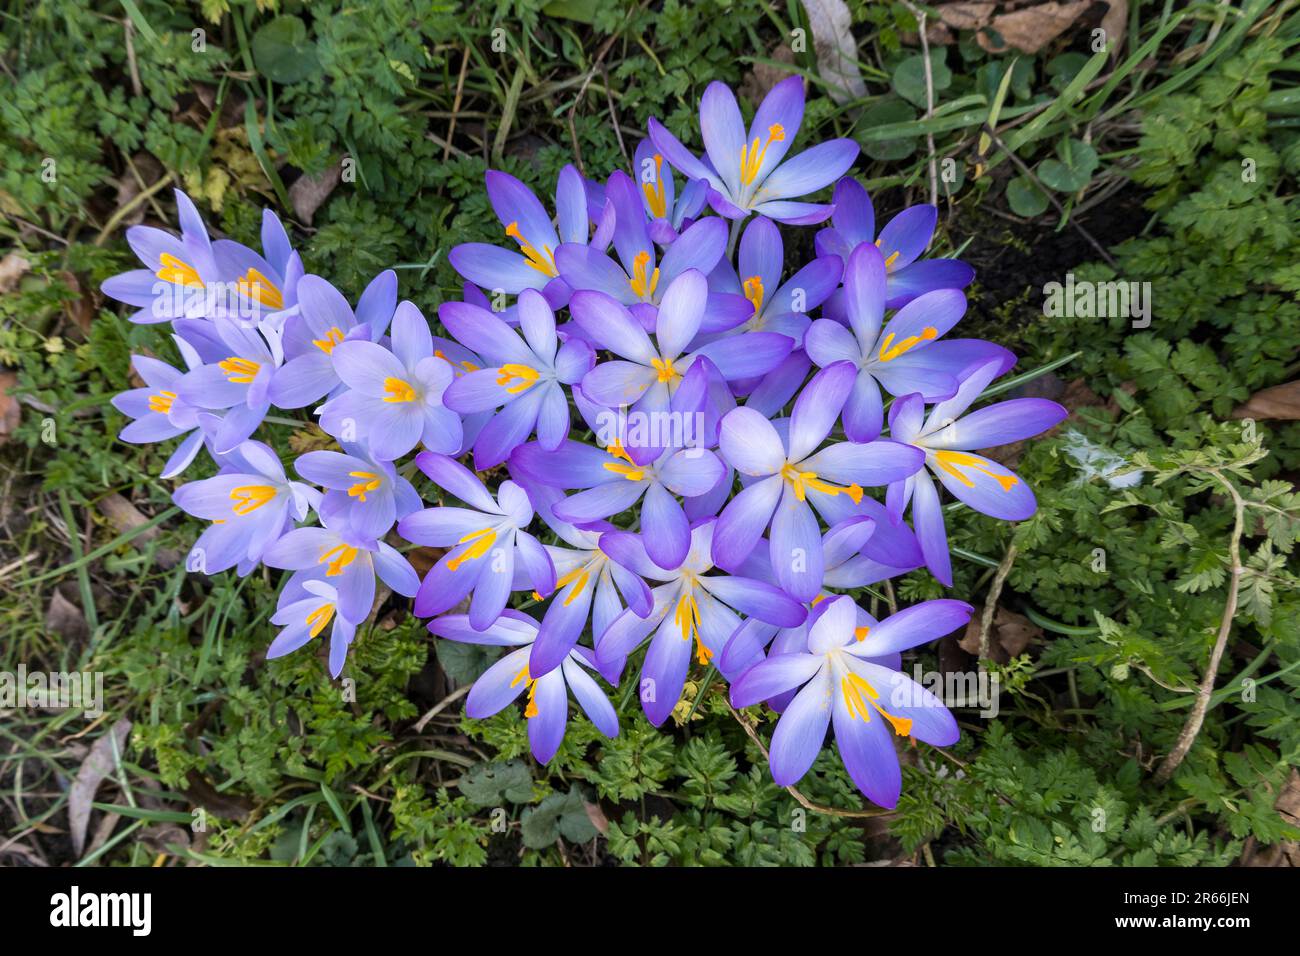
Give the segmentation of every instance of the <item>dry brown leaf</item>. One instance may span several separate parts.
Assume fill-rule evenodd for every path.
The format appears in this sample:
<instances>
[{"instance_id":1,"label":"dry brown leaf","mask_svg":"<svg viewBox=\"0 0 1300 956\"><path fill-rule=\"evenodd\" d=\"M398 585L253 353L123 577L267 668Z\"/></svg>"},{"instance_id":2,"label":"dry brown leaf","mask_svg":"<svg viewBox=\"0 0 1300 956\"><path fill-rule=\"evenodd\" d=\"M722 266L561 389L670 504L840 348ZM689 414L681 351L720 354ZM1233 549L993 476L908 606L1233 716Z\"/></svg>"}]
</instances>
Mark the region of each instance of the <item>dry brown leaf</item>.
<instances>
[{"instance_id":1,"label":"dry brown leaf","mask_svg":"<svg viewBox=\"0 0 1300 956\"><path fill-rule=\"evenodd\" d=\"M1110 56L1112 60L1118 56L1123 47L1128 22L1129 6L1128 0L1107 0L1108 6L1107 12L1103 17L1100 25L1105 35L1105 42L1110 45Z\"/></svg>"},{"instance_id":2,"label":"dry brown leaf","mask_svg":"<svg viewBox=\"0 0 1300 956\"><path fill-rule=\"evenodd\" d=\"M315 213L341 181L342 167L341 161L315 175L302 175L289 187L289 197L296 217L304 224L311 225Z\"/></svg>"},{"instance_id":3,"label":"dry brown leaf","mask_svg":"<svg viewBox=\"0 0 1300 956\"><path fill-rule=\"evenodd\" d=\"M960 30L972 30L981 28L989 23L996 5L992 2L955 2L941 5L937 7L940 21L946 26Z\"/></svg>"},{"instance_id":4,"label":"dry brown leaf","mask_svg":"<svg viewBox=\"0 0 1300 956\"><path fill-rule=\"evenodd\" d=\"M756 63L751 71L743 78L739 92L743 98L754 104L760 103L770 90L779 82L793 73L791 69L764 63ZM769 53L769 58L781 64L794 64L794 53L787 44L782 43Z\"/></svg>"},{"instance_id":5,"label":"dry brown leaf","mask_svg":"<svg viewBox=\"0 0 1300 956\"><path fill-rule=\"evenodd\" d=\"M116 763L114 753L122 754L132 726L131 720L124 717L117 721L108 732L97 739L84 760L69 791L68 804L69 834L76 857L81 858L85 845L85 838L95 794L102 780L112 772Z\"/></svg>"},{"instance_id":6,"label":"dry brown leaf","mask_svg":"<svg viewBox=\"0 0 1300 956\"><path fill-rule=\"evenodd\" d=\"M1042 636L1043 631L1022 615L999 606L995 612L990 635L990 657L999 664L1004 664L1012 658L1024 653L1030 642ZM961 649L972 655L979 655L979 639L982 615L976 614L971 618L959 643Z\"/></svg>"},{"instance_id":7,"label":"dry brown leaf","mask_svg":"<svg viewBox=\"0 0 1300 956\"><path fill-rule=\"evenodd\" d=\"M17 252L10 252L0 259L0 293L10 292L15 287L22 276L29 271L31 267L29 261Z\"/></svg>"},{"instance_id":8,"label":"dry brown leaf","mask_svg":"<svg viewBox=\"0 0 1300 956\"><path fill-rule=\"evenodd\" d=\"M101 498L97 504L97 508L108 520L119 534L125 534L147 523L149 519L144 515L128 500L120 494L112 493ZM136 539L140 542L146 542L158 536L159 530L155 527L139 533Z\"/></svg>"},{"instance_id":9,"label":"dry brown leaf","mask_svg":"<svg viewBox=\"0 0 1300 956\"><path fill-rule=\"evenodd\" d=\"M1011 47L1028 54L1036 53L1076 24L1081 14L1093 5L1093 0L1073 0L1073 2L1048 2L996 16L989 25L996 37L986 30L978 33L976 39L980 46L988 52L1000 53Z\"/></svg>"},{"instance_id":10,"label":"dry brown leaf","mask_svg":"<svg viewBox=\"0 0 1300 956\"><path fill-rule=\"evenodd\" d=\"M1258 391L1232 412L1230 417L1234 419L1285 420L1293 420L1300 419L1300 379Z\"/></svg>"},{"instance_id":11,"label":"dry brown leaf","mask_svg":"<svg viewBox=\"0 0 1300 956\"><path fill-rule=\"evenodd\" d=\"M0 370L0 446L4 445L12 433L17 429L21 416L20 403L16 395L10 394L11 390L17 386L17 378L15 374L6 370Z\"/></svg>"},{"instance_id":12,"label":"dry brown leaf","mask_svg":"<svg viewBox=\"0 0 1300 956\"><path fill-rule=\"evenodd\" d=\"M832 100L840 105L867 96L867 91L857 64L857 42L851 31L852 14L843 0L802 0L812 32L819 74L826 83Z\"/></svg>"},{"instance_id":13,"label":"dry brown leaf","mask_svg":"<svg viewBox=\"0 0 1300 956\"><path fill-rule=\"evenodd\" d=\"M609 822L601 807L595 803L584 801L584 808L589 819L595 829L603 836L607 835L609 830Z\"/></svg>"},{"instance_id":14,"label":"dry brown leaf","mask_svg":"<svg viewBox=\"0 0 1300 956\"><path fill-rule=\"evenodd\" d=\"M45 627L48 632L58 635L68 641L84 640L89 633L83 610L63 595L59 589L54 588L45 618Z\"/></svg>"}]
</instances>

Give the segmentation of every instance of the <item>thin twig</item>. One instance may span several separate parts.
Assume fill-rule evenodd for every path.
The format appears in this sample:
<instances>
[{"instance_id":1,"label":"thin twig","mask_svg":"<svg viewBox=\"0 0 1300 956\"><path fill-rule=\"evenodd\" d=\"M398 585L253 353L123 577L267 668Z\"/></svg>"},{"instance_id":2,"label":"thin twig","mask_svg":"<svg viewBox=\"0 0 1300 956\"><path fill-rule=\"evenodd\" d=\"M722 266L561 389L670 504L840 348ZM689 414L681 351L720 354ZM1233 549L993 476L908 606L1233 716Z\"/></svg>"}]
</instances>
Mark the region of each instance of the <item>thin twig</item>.
<instances>
[{"instance_id":1,"label":"thin twig","mask_svg":"<svg viewBox=\"0 0 1300 956\"><path fill-rule=\"evenodd\" d=\"M989 588L982 614L979 636L979 660L985 660L989 657L991 627L999 598L1004 584L1018 553L1018 547L1013 543L1009 547L1002 561L997 568Z\"/></svg>"},{"instance_id":2,"label":"thin twig","mask_svg":"<svg viewBox=\"0 0 1300 956\"><path fill-rule=\"evenodd\" d=\"M925 119L929 119L933 116L934 100L932 65L930 58L926 25L927 14L906 0L900 0L903 6L913 15L917 22L924 64L924 73L926 89L926 108ZM928 153L928 163L930 183L930 204L937 207L938 187L937 162L933 132L927 131L926 138Z\"/></svg>"},{"instance_id":3,"label":"thin twig","mask_svg":"<svg viewBox=\"0 0 1300 956\"><path fill-rule=\"evenodd\" d=\"M95 240L94 245L99 246L103 244L109 236L113 234L119 224L130 212L173 181L173 176L172 172L166 172L152 185L138 193L112 215Z\"/></svg>"},{"instance_id":4,"label":"thin twig","mask_svg":"<svg viewBox=\"0 0 1300 956\"><path fill-rule=\"evenodd\" d=\"M418 733L423 731L424 727L436 716L453 703L466 695L472 686L468 684L453 691L427 712L418 720L413 729Z\"/></svg>"},{"instance_id":5,"label":"thin twig","mask_svg":"<svg viewBox=\"0 0 1300 956\"><path fill-rule=\"evenodd\" d=\"M452 143L457 121L457 117L462 98L465 80L470 57L470 49L468 44L465 49L460 70L453 102L442 158L445 163L448 159L452 148Z\"/></svg>"}]
</instances>

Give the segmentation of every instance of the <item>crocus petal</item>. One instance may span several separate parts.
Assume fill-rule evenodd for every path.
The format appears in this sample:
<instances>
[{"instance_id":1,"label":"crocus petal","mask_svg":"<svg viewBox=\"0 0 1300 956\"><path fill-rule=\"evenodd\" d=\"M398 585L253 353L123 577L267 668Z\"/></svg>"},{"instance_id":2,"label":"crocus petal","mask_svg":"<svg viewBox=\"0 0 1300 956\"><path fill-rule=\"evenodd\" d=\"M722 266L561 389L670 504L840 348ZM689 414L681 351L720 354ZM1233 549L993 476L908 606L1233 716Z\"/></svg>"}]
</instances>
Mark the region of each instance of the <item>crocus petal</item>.
<instances>
[{"instance_id":1,"label":"crocus petal","mask_svg":"<svg viewBox=\"0 0 1300 956\"><path fill-rule=\"evenodd\" d=\"M609 738L617 737L619 728L617 715L611 702L592 677L573 659L565 659L562 666L565 680L582 710L602 734Z\"/></svg>"},{"instance_id":2,"label":"crocus petal","mask_svg":"<svg viewBox=\"0 0 1300 956\"><path fill-rule=\"evenodd\" d=\"M811 766L821 749L831 717L831 679L828 669L823 669L797 694L783 713L773 733L769 753L769 760L773 781L779 786L791 786L800 780Z\"/></svg>"},{"instance_id":3,"label":"crocus petal","mask_svg":"<svg viewBox=\"0 0 1300 956\"><path fill-rule=\"evenodd\" d=\"M888 439L880 439L866 444L847 442L832 445L802 462L801 469L815 472L819 478L843 484L857 484L863 486L883 486L917 472L925 456L919 449Z\"/></svg>"},{"instance_id":4,"label":"crocus petal","mask_svg":"<svg viewBox=\"0 0 1300 956\"><path fill-rule=\"evenodd\" d=\"M748 616L779 627L793 627L802 623L806 617L806 611L802 605L778 588L759 580L729 575L711 575L700 578L701 585L726 605Z\"/></svg>"},{"instance_id":5,"label":"crocus petal","mask_svg":"<svg viewBox=\"0 0 1300 956\"><path fill-rule=\"evenodd\" d=\"M865 639L851 646L850 651L860 657L880 657L890 653L903 651L940 638L966 626L973 612L973 607L965 602L947 599L937 599L923 602L898 611L871 627Z\"/></svg>"},{"instance_id":6,"label":"crocus petal","mask_svg":"<svg viewBox=\"0 0 1300 956\"><path fill-rule=\"evenodd\" d=\"M722 420L720 428L720 450L727 463L742 473L755 476L776 474L785 464L785 451L779 435L768 419L761 413L749 407L740 407L729 412Z\"/></svg>"},{"instance_id":7,"label":"crocus petal","mask_svg":"<svg viewBox=\"0 0 1300 956\"><path fill-rule=\"evenodd\" d=\"M712 556L718 566L733 570L742 563L759 542L781 498L784 481L779 475L772 475L750 485L728 502L718 519L713 533Z\"/></svg>"},{"instance_id":8,"label":"crocus petal","mask_svg":"<svg viewBox=\"0 0 1300 956\"><path fill-rule=\"evenodd\" d=\"M824 660L820 657L803 653L772 655L752 667L732 684L729 696L733 707L742 708L761 703L789 690L804 684L818 672Z\"/></svg>"},{"instance_id":9,"label":"crocus petal","mask_svg":"<svg viewBox=\"0 0 1300 956\"><path fill-rule=\"evenodd\" d=\"M969 452L938 451L933 454L932 468L943 485L956 497L977 511L1003 520L1018 521L1031 517L1036 510L1036 499L1028 485L1014 472L999 463Z\"/></svg>"},{"instance_id":10,"label":"crocus petal","mask_svg":"<svg viewBox=\"0 0 1300 956\"><path fill-rule=\"evenodd\" d=\"M922 254L931 240L937 220L937 207L927 204L921 204L904 209L882 228L877 244L886 259L898 254L891 267L898 270L910 264Z\"/></svg>"},{"instance_id":11,"label":"crocus petal","mask_svg":"<svg viewBox=\"0 0 1300 956\"><path fill-rule=\"evenodd\" d=\"M853 387L857 374L855 367L851 362L836 362L821 370L804 388L794 405L789 428L789 460L799 462L809 456L828 435Z\"/></svg>"},{"instance_id":12,"label":"crocus petal","mask_svg":"<svg viewBox=\"0 0 1300 956\"><path fill-rule=\"evenodd\" d=\"M784 162L765 179L755 198L764 203L803 196L821 189L840 178L852 165L859 152L858 143L847 139L837 139L821 143Z\"/></svg>"},{"instance_id":13,"label":"crocus petal","mask_svg":"<svg viewBox=\"0 0 1300 956\"><path fill-rule=\"evenodd\" d=\"M1039 434L1053 427L1068 416L1069 411L1056 402L1039 398L1020 398L997 403L972 412L927 437L925 443L929 448L958 450L988 448L1022 440Z\"/></svg>"},{"instance_id":14,"label":"crocus petal","mask_svg":"<svg viewBox=\"0 0 1300 956\"><path fill-rule=\"evenodd\" d=\"M952 587L952 573L945 525L937 491L928 476L922 472L915 476L912 504L913 525L927 566L936 579L948 587Z\"/></svg>"},{"instance_id":15,"label":"crocus petal","mask_svg":"<svg viewBox=\"0 0 1300 956\"><path fill-rule=\"evenodd\" d=\"M498 713L518 697L526 689L527 681L518 679L519 672L527 666L529 647L523 647L506 655L495 663L474 682L466 701L466 715L474 719L482 719Z\"/></svg>"},{"instance_id":16,"label":"crocus petal","mask_svg":"<svg viewBox=\"0 0 1300 956\"><path fill-rule=\"evenodd\" d=\"M772 370L790 353L794 345L789 337L778 333L760 332L748 332L743 335L729 336L707 344L692 353L693 357L705 356L716 365L723 377L729 381L760 376Z\"/></svg>"},{"instance_id":17,"label":"crocus petal","mask_svg":"<svg viewBox=\"0 0 1300 956\"><path fill-rule=\"evenodd\" d=\"M834 692L833 720L837 747L845 767L854 783L863 794L881 807L890 808L896 806L901 789L901 772L889 724L878 714L873 713L868 721L849 713L843 692Z\"/></svg>"},{"instance_id":18,"label":"crocus petal","mask_svg":"<svg viewBox=\"0 0 1300 956\"><path fill-rule=\"evenodd\" d=\"M772 567L779 585L795 599L806 602L813 600L821 589L824 572L824 557L818 523L809 504L797 497L793 486L787 483L784 488L781 500L773 515L770 543L770 555Z\"/></svg>"},{"instance_id":19,"label":"crocus petal","mask_svg":"<svg viewBox=\"0 0 1300 956\"><path fill-rule=\"evenodd\" d=\"M676 570L685 559L690 545L690 528L685 515L675 498L659 482L651 482L646 490L640 511L642 534L648 556L658 565L666 570Z\"/></svg>"},{"instance_id":20,"label":"crocus petal","mask_svg":"<svg viewBox=\"0 0 1300 956\"><path fill-rule=\"evenodd\" d=\"M574 293L570 301L570 310L575 322L600 346L636 363L648 366L657 355L644 328L623 305L604 293L586 290L581 290Z\"/></svg>"}]
</instances>

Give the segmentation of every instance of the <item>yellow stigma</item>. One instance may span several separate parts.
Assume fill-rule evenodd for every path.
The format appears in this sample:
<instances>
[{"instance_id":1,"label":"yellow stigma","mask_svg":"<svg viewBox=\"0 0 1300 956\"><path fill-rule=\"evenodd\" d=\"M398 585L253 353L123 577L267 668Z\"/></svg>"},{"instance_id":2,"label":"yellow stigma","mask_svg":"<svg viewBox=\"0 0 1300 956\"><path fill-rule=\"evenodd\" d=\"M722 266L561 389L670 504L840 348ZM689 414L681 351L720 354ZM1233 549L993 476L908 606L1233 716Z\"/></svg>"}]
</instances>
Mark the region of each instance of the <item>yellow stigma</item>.
<instances>
[{"instance_id":1,"label":"yellow stigma","mask_svg":"<svg viewBox=\"0 0 1300 956\"><path fill-rule=\"evenodd\" d=\"M933 453L940 468L968 487L975 487L974 479L959 469L966 468L982 473L995 480L1001 487L1004 492L1009 492L1019 479L1014 474L1000 475L993 471L988 462L978 457L959 451L940 450Z\"/></svg>"},{"instance_id":2,"label":"yellow stigma","mask_svg":"<svg viewBox=\"0 0 1300 956\"><path fill-rule=\"evenodd\" d=\"M683 640L690 641L693 637L697 643L697 661L702 665L707 665L714 654L703 642L699 635L700 619L700 611L692 590L686 590L679 599L676 610L674 620L680 631Z\"/></svg>"},{"instance_id":3,"label":"yellow stigma","mask_svg":"<svg viewBox=\"0 0 1300 956\"><path fill-rule=\"evenodd\" d=\"M767 140L761 144L757 135L750 144L742 145L740 159L740 180L742 186L748 186L754 181L763 163L767 149L773 142L785 140L785 134L783 126L779 124L774 124L769 127Z\"/></svg>"},{"instance_id":4,"label":"yellow stigma","mask_svg":"<svg viewBox=\"0 0 1300 956\"><path fill-rule=\"evenodd\" d=\"M841 680L841 689L850 717L862 719L865 723L870 720L870 711L873 709L889 722L898 736L910 736L912 723L910 719L898 717L887 712L879 705L879 694L872 685L856 673L849 671Z\"/></svg>"},{"instance_id":5,"label":"yellow stigma","mask_svg":"<svg viewBox=\"0 0 1300 956\"><path fill-rule=\"evenodd\" d=\"M327 602L314 610L305 619L310 626L309 636L313 638L319 635L333 617L335 610L335 604Z\"/></svg>"},{"instance_id":6,"label":"yellow stigma","mask_svg":"<svg viewBox=\"0 0 1300 956\"><path fill-rule=\"evenodd\" d=\"M656 290L660 275L659 267L654 268L652 273L647 278L647 271L650 260L650 252L643 250L634 258L633 276L629 281L629 285L634 294L643 299L650 299Z\"/></svg>"},{"instance_id":7,"label":"yellow stigma","mask_svg":"<svg viewBox=\"0 0 1300 956\"><path fill-rule=\"evenodd\" d=\"M326 576L336 576L342 573L344 569L354 561L358 553L357 548L342 543L322 553L317 563L328 563Z\"/></svg>"},{"instance_id":8,"label":"yellow stigma","mask_svg":"<svg viewBox=\"0 0 1300 956\"><path fill-rule=\"evenodd\" d=\"M663 157L656 153L653 158L655 165L655 179L654 184L646 183L641 184L648 208L653 218L664 218L666 214L666 200L662 177L662 169Z\"/></svg>"},{"instance_id":9,"label":"yellow stigma","mask_svg":"<svg viewBox=\"0 0 1300 956\"><path fill-rule=\"evenodd\" d=\"M529 675L527 663L516 675L509 686L514 687L521 682L525 682L528 690L528 700L525 710L525 717L530 719L537 716L539 712L537 706L535 697L536 691L536 680Z\"/></svg>"},{"instance_id":10,"label":"yellow stigma","mask_svg":"<svg viewBox=\"0 0 1300 956\"><path fill-rule=\"evenodd\" d=\"M854 638L859 642L865 640L868 635L870 630L870 626L863 626L854 629Z\"/></svg>"},{"instance_id":11,"label":"yellow stigma","mask_svg":"<svg viewBox=\"0 0 1300 956\"><path fill-rule=\"evenodd\" d=\"M463 563L480 558L486 554L492 546L496 539L495 531L490 528L485 528L478 531L469 533L459 539L458 544L475 543L463 553L448 560L447 567L449 571L456 572Z\"/></svg>"},{"instance_id":12,"label":"yellow stigma","mask_svg":"<svg viewBox=\"0 0 1300 956\"><path fill-rule=\"evenodd\" d=\"M195 268L187 263L167 253L162 253L160 257L160 266L155 274L157 279L186 287L203 288L204 284Z\"/></svg>"},{"instance_id":13,"label":"yellow stigma","mask_svg":"<svg viewBox=\"0 0 1300 956\"><path fill-rule=\"evenodd\" d=\"M555 264L553 251L549 247L545 247L541 253L533 246L525 240L520 231L517 221L509 224L506 228L506 234L517 242L523 255L531 267L549 277L558 277L558 270Z\"/></svg>"},{"instance_id":14,"label":"yellow stigma","mask_svg":"<svg viewBox=\"0 0 1300 956\"><path fill-rule=\"evenodd\" d=\"M607 453L613 457L622 459L630 464L635 464L619 439L615 439L614 442L606 447Z\"/></svg>"},{"instance_id":15,"label":"yellow stigma","mask_svg":"<svg viewBox=\"0 0 1300 956\"><path fill-rule=\"evenodd\" d=\"M744 297L749 300L753 306L755 314L761 311L764 299L764 288L760 276L756 275L747 279L743 284Z\"/></svg>"},{"instance_id":16,"label":"yellow stigma","mask_svg":"<svg viewBox=\"0 0 1300 956\"><path fill-rule=\"evenodd\" d=\"M332 354L334 347L343 341L344 335L338 327L334 326L329 329L324 338L313 340L313 344L323 352L328 355Z\"/></svg>"},{"instance_id":17,"label":"yellow stigma","mask_svg":"<svg viewBox=\"0 0 1300 956\"><path fill-rule=\"evenodd\" d=\"M238 279L237 288L241 294L253 300L274 310L281 310L284 305L283 297L279 289L268 279L256 269L249 268L244 276Z\"/></svg>"},{"instance_id":18,"label":"yellow stigma","mask_svg":"<svg viewBox=\"0 0 1300 956\"><path fill-rule=\"evenodd\" d=\"M607 462L602 466L606 470L621 475L627 480L632 481L639 481L645 479L645 470L632 464L624 464L620 462Z\"/></svg>"},{"instance_id":19,"label":"yellow stigma","mask_svg":"<svg viewBox=\"0 0 1300 956\"><path fill-rule=\"evenodd\" d=\"M416 396L414 388L404 380L392 377L386 377L383 384L386 394L382 401L389 403L403 403L415 401Z\"/></svg>"},{"instance_id":20,"label":"yellow stigma","mask_svg":"<svg viewBox=\"0 0 1300 956\"><path fill-rule=\"evenodd\" d=\"M149 396L148 407L150 411L161 413L168 413L177 397L176 393L170 391L162 390L156 395Z\"/></svg>"},{"instance_id":21,"label":"yellow stigma","mask_svg":"<svg viewBox=\"0 0 1300 956\"><path fill-rule=\"evenodd\" d=\"M572 583L575 587L562 603L566 607L579 597L587 585L590 577L589 571L590 563L579 567L556 580L556 591Z\"/></svg>"},{"instance_id":22,"label":"yellow stigma","mask_svg":"<svg viewBox=\"0 0 1300 956\"><path fill-rule=\"evenodd\" d=\"M276 489L269 485L252 485L233 488L228 497L233 501L232 510L237 516L244 516L258 509L276 496Z\"/></svg>"},{"instance_id":23,"label":"yellow stigma","mask_svg":"<svg viewBox=\"0 0 1300 956\"><path fill-rule=\"evenodd\" d=\"M514 363L507 363L499 368L496 384L506 387L506 391L511 394L521 393L533 385L539 378L538 371L528 366ZM516 384L511 384L512 380Z\"/></svg>"},{"instance_id":24,"label":"yellow stigma","mask_svg":"<svg viewBox=\"0 0 1300 956\"><path fill-rule=\"evenodd\" d=\"M672 360L657 358L652 358L651 363L658 373L658 381L662 383L668 383L681 376L676 370Z\"/></svg>"},{"instance_id":25,"label":"yellow stigma","mask_svg":"<svg viewBox=\"0 0 1300 956\"><path fill-rule=\"evenodd\" d=\"M894 345L895 332L886 336L879 349L879 361L887 362L904 354L922 342L935 339L939 333L935 327L927 327L922 330L921 335L909 337Z\"/></svg>"},{"instance_id":26,"label":"yellow stigma","mask_svg":"<svg viewBox=\"0 0 1300 956\"><path fill-rule=\"evenodd\" d=\"M856 504L860 504L863 496L863 489L856 484L843 487L817 478L816 472L798 470L794 465L787 463L781 470L780 475L791 483L798 500L805 501L808 489L834 496L844 493Z\"/></svg>"},{"instance_id":27,"label":"yellow stigma","mask_svg":"<svg viewBox=\"0 0 1300 956\"><path fill-rule=\"evenodd\" d=\"M436 349L433 353L434 356L447 362L455 369L458 364L466 372L470 372L478 370L480 368L467 360L463 360L458 363L452 362L442 350ZM457 374L463 374L461 371Z\"/></svg>"},{"instance_id":28,"label":"yellow stigma","mask_svg":"<svg viewBox=\"0 0 1300 956\"><path fill-rule=\"evenodd\" d=\"M351 471L348 476L362 479L348 488L348 496L357 498L360 503L364 503L366 499L366 493L378 489L382 483L382 478L378 475L364 471Z\"/></svg>"},{"instance_id":29,"label":"yellow stigma","mask_svg":"<svg viewBox=\"0 0 1300 956\"><path fill-rule=\"evenodd\" d=\"M897 249L885 259L885 266L887 271L891 271L893 267L900 254L900 253ZM874 244L877 248L881 248L881 240L877 239Z\"/></svg>"},{"instance_id":30,"label":"yellow stigma","mask_svg":"<svg viewBox=\"0 0 1300 956\"><path fill-rule=\"evenodd\" d=\"M248 384L253 381L260 367L259 363L236 356L232 356L217 364L219 368L225 372L228 379L231 383L242 384Z\"/></svg>"}]
</instances>

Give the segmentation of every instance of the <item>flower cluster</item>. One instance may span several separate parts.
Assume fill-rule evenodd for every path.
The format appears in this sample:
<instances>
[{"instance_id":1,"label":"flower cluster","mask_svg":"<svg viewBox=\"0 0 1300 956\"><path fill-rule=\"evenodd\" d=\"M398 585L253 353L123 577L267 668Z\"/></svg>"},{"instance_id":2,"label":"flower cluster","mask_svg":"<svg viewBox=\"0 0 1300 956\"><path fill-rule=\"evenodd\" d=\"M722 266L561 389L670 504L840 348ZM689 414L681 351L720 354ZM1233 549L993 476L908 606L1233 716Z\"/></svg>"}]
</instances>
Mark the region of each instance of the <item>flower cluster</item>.
<instances>
[{"instance_id":1,"label":"flower cluster","mask_svg":"<svg viewBox=\"0 0 1300 956\"><path fill-rule=\"evenodd\" d=\"M853 600L863 587L924 566L952 586L939 484L971 509L1013 521L1033 514L1036 499L1021 477L978 450L1034 436L1066 416L1059 404L1026 397L970 408L1015 358L993 343L953 337L974 272L959 260L924 257L937 221L934 206L912 206L877 230L871 199L847 173L858 152L851 140L830 140L792 155L805 107L800 78L777 83L746 128L732 92L715 82L704 93L698 126L706 154L699 157L653 118L631 170L594 183L569 166L558 176L553 215L522 182L498 170L485 177L503 243L458 245L448 258L465 281L463 299L438 307L439 334L386 270L351 304L327 279L306 273L277 217L264 214L261 252L211 237L191 201L177 193L181 236L137 225L126 236L144 267L105 282L105 293L136 308L133 322L168 323L186 368L138 355L133 366L145 386L117 396L125 442L181 440L162 474L178 477L205 447L217 474L179 486L174 502L208 524L188 556L191 571L248 573L260 564L290 571L271 621L280 628L267 657L293 653L329 631L329 673L339 676L358 628L372 612L379 582L407 597L439 638L506 648L466 698L470 717L488 717L522 697L534 756L547 762L560 746L573 699L601 733L616 736L619 718L601 686L634 679L646 718L660 726L674 711L692 666L717 668L737 707L765 704L781 714L771 742L771 770L778 784L794 784L815 760L831 723L841 760L865 796L890 807L900 795L895 735L950 745L958 726L943 704L902 674L899 653L962 627L972 607L956 600L925 601L878 621ZM270 409L310 409L338 449L307 452L287 467L256 434ZM789 269L780 228L830 222L816 233L813 260ZM423 581L402 552L402 541L442 551ZM417 468L432 483L430 508L411 483ZM831 205L804 199L835 183Z\"/></svg>"}]
</instances>

